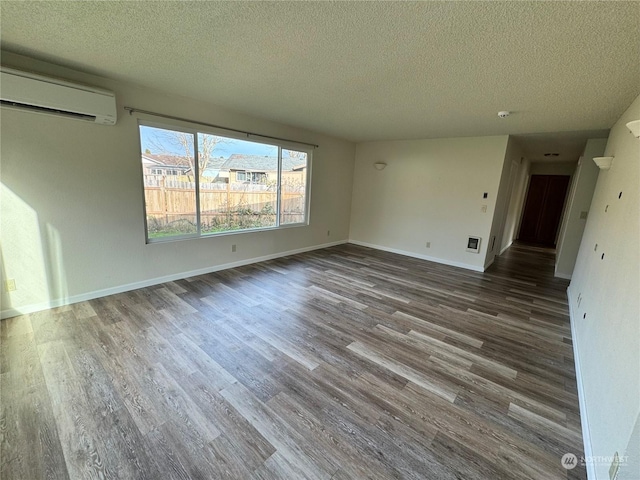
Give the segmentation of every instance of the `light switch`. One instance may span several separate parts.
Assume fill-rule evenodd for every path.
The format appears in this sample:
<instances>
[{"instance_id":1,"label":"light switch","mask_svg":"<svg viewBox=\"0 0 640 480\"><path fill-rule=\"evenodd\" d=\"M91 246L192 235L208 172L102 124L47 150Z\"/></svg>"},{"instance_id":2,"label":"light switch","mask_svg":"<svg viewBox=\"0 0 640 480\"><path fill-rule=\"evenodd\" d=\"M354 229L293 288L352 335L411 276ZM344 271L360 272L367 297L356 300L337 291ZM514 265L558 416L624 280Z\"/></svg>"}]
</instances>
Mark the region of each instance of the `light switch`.
<instances>
[{"instance_id":1,"label":"light switch","mask_svg":"<svg viewBox=\"0 0 640 480\"><path fill-rule=\"evenodd\" d=\"M11 292L16 290L16 283L15 279L7 279L5 282L5 291L7 292Z\"/></svg>"}]
</instances>

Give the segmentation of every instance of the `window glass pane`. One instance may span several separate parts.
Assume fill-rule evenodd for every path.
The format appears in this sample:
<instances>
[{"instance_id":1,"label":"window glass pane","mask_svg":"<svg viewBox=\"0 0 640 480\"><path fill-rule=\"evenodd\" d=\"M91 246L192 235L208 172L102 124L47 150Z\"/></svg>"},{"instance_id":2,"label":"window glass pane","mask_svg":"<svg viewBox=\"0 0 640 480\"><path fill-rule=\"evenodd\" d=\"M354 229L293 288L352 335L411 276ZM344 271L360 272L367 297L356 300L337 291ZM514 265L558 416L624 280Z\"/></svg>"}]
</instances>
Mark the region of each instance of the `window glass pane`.
<instances>
[{"instance_id":1,"label":"window glass pane","mask_svg":"<svg viewBox=\"0 0 640 480\"><path fill-rule=\"evenodd\" d=\"M194 134L140 125L140 133L142 152L141 159L143 168L145 207L147 222L147 232L150 239L192 234L197 234L196 202L194 168Z\"/></svg>"},{"instance_id":2,"label":"window glass pane","mask_svg":"<svg viewBox=\"0 0 640 480\"><path fill-rule=\"evenodd\" d=\"M282 225L306 222L305 213L307 192L306 192L308 169L308 153L292 150L282 149L282 168L281 191L281 200L280 225Z\"/></svg>"},{"instance_id":3,"label":"window glass pane","mask_svg":"<svg viewBox=\"0 0 640 480\"><path fill-rule=\"evenodd\" d=\"M206 166L201 169L202 173L200 180L200 212L202 233L214 233L247 229L276 226L278 170L278 147L254 142L198 133L198 142L202 166L207 158Z\"/></svg>"}]
</instances>

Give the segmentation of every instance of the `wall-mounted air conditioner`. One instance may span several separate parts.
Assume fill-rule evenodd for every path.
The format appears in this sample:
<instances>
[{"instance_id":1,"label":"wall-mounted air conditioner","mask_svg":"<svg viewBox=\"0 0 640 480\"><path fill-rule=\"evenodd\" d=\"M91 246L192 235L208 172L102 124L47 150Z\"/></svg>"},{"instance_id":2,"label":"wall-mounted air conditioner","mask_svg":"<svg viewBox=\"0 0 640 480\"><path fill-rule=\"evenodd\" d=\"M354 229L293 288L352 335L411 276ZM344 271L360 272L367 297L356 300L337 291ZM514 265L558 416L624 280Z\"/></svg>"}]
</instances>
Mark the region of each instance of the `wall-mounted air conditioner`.
<instances>
[{"instance_id":1,"label":"wall-mounted air conditioner","mask_svg":"<svg viewBox=\"0 0 640 480\"><path fill-rule=\"evenodd\" d=\"M2 106L39 113L50 114L85 120L104 125L114 125L117 119L115 93L101 89L3 67L0 67L0 97Z\"/></svg>"}]
</instances>

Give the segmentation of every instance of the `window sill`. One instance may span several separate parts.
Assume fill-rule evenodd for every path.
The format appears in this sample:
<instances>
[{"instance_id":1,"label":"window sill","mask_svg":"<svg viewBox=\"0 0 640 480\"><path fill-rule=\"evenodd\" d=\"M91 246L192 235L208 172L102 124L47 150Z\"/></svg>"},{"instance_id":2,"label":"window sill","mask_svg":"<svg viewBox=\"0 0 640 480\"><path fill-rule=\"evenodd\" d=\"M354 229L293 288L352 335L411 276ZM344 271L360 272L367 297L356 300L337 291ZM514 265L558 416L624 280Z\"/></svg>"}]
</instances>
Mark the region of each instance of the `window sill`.
<instances>
[{"instance_id":1,"label":"window sill","mask_svg":"<svg viewBox=\"0 0 640 480\"><path fill-rule=\"evenodd\" d=\"M309 226L309 223L297 223L293 224L290 224L278 226L247 229L219 232L196 234L179 235L167 237L149 238L146 239L146 245L159 244L180 241L201 239L206 238L221 237L251 233L274 231L293 228L305 227Z\"/></svg>"}]
</instances>

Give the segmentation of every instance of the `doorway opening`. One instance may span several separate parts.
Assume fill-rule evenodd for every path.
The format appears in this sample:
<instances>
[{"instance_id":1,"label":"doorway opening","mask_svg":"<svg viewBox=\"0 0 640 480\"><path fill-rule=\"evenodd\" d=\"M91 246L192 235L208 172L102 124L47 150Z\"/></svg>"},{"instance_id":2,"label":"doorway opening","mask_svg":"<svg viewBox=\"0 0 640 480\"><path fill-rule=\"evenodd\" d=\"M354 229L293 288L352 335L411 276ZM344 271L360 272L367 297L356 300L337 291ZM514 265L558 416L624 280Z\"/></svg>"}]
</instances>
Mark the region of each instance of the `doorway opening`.
<instances>
[{"instance_id":1,"label":"doorway opening","mask_svg":"<svg viewBox=\"0 0 640 480\"><path fill-rule=\"evenodd\" d=\"M531 175L529 188L526 199L518 239L523 242L555 248L560 224L566 199L570 176L566 175Z\"/></svg>"}]
</instances>

